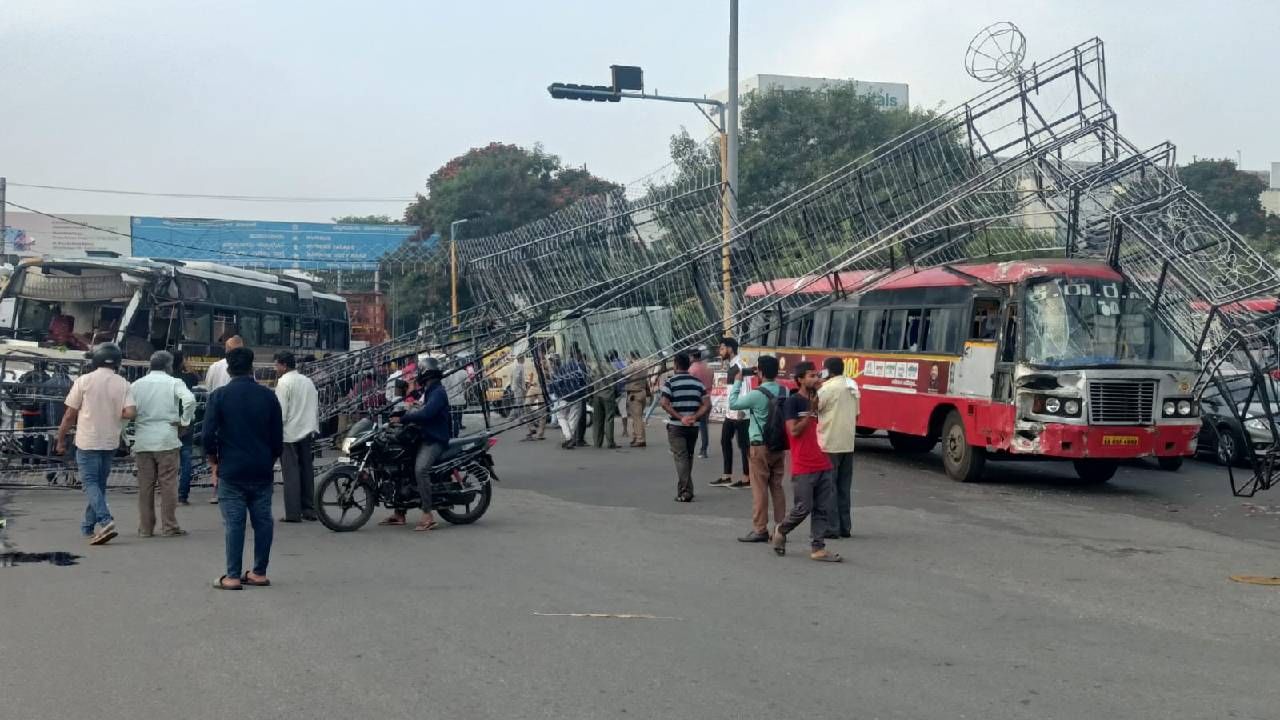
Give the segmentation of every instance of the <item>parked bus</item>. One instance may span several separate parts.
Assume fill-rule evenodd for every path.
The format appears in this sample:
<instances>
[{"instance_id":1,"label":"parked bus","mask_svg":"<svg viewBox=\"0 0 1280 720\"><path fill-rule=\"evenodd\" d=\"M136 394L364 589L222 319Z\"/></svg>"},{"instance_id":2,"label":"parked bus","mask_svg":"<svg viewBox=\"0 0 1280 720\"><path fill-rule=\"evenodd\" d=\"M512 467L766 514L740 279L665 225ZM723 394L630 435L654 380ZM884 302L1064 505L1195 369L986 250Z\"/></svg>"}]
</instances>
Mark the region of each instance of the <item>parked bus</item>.
<instances>
[{"instance_id":1,"label":"parked bus","mask_svg":"<svg viewBox=\"0 0 1280 720\"><path fill-rule=\"evenodd\" d=\"M874 283L883 273L847 272L834 279L855 297L813 309L802 306L833 290L833 278L822 278L799 290L795 279L755 284L746 291L749 298L776 297L776 307L754 318L743 350L748 362L761 354L778 354L785 369L804 359L820 364L829 355L843 357L847 374L857 378L862 394L859 434L886 431L895 450L926 453L942 440L945 472L958 481L978 480L987 459L1040 457L1073 461L1078 475L1087 482L1107 482L1122 459L1155 456L1162 468L1173 470L1195 451L1200 419L1193 393L1197 367L1191 354L1114 269L1101 262L1055 259L950 266L919 271L899 270ZM858 295L860 284L871 289Z\"/></svg>"},{"instance_id":2,"label":"parked bus","mask_svg":"<svg viewBox=\"0 0 1280 720\"><path fill-rule=\"evenodd\" d=\"M347 307L342 297L314 291L308 282L270 274L208 263L138 258L87 257L66 259L32 258L17 265L0 295L0 354L15 353L48 357L78 357L98 342L113 341L120 345L128 361L144 361L157 349L183 350L193 370L223 355L223 340L238 333L265 363L277 349L290 349L303 356L320 356L349 349L350 341Z\"/></svg>"}]
</instances>

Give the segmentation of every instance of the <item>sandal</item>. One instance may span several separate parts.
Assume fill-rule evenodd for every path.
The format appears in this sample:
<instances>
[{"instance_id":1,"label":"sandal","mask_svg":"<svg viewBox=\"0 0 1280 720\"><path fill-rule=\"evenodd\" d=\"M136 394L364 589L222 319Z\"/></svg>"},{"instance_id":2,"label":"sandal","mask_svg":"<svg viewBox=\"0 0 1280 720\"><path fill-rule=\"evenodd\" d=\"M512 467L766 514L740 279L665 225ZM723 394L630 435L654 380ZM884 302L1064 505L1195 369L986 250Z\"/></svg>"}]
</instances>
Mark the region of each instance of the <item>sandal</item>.
<instances>
[{"instance_id":1,"label":"sandal","mask_svg":"<svg viewBox=\"0 0 1280 720\"><path fill-rule=\"evenodd\" d=\"M684 503L688 503L693 502L694 496L690 494L681 494L676 497L674 501Z\"/></svg>"},{"instance_id":2,"label":"sandal","mask_svg":"<svg viewBox=\"0 0 1280 720\"><path fill-rule=\"evenodd\" d=\"M228 576L224 575L212 583L214 589L233 591L242 590L244 586L240 585L231 586L224 584L224 581L228 579Z\"/></svg>"},{"instance_id":3,"label":"sandal","mask_svg":"<svg viewBox=\"0 0 1280 720\"><path fill-rule=\"evenodd\" d=\"M432 520L426 523L421 523L421 522L414 527L414 532L426 532L434 530L440 525L436 520Z\"/></svg>"},{"instance_id":4,"label":"sandal","mask_svg":"<svg viewBox=\"0 0 1280 720\"><path fill-rule=\"evenodd\" d=\"M403 526L407 524L405 518L396 515L392 515L377 523L380 526Z\"/></svg>"},{"instance_id":5,"label":"sandal","mask_svg":"<svg viewBox=\"0 0 1280 720\"><path fill-rule=\"evenodd\" d=\"M252 579L247 571L241 578L242 586L245 585L256 587L267 587L271 586L271 582L268 578L260 581Z\"/></svg>"},{"instance_id":6,"label":"sandal","mask_svg":"<svg viewBox=\"0 0 1280 720\"><path fill-rule=\"evenodd\" d=\"M770 539L770 542L775 552L779 556L785 556L786 552L786 536L778 529L776 527Z\"/></svg>"},{"instance_id":7,"label":"sandal","mask_svg":"<svg viewBox=\"0 0 1280 720\"><path fill-rule=\"evenodd\" d=\"M810 559L815 561L824 562L831 562L835 563L842 562L843 558L837 553L830 552L824 549L815 551L810 554Z\"/></svg>"}]
</instances>

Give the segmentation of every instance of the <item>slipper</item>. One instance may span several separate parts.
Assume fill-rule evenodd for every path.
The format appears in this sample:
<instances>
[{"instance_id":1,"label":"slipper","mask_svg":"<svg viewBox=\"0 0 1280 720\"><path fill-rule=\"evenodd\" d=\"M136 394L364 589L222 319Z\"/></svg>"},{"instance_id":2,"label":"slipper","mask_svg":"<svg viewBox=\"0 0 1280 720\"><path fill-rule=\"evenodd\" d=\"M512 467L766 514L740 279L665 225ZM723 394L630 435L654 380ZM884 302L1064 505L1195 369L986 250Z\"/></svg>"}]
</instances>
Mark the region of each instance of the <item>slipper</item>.
<instances>
[{"instance_id":1,"label":"slipper","mask_svg":"<svg viewBox=\"0 0 1280 720\"><path fill-rule=\"evenodd\" d=\"M820 562L829 562L838 563L843 561L843 558L838 553L834 553L823 550L824 551L812 552L809 559Z\"/></svg>"},{"instance_id":2,"label":"slipper","mask_svg":"<svg viewBox=\"0 0 1280 720\"><path fill-rule=\"evenodd\" d=\"M414 532L427 532L436 529L439 525L438 521L432 520L431 522L424 524L420 523L413 528Z\"/></svg>"},{"instance_id":3,"label":"slipper","mask_svg":"<svg viewBox=\"0 0 1280 720\"><path fill-rule=\"evenodd\" d=\"M393 515L377 523L380 526L403 526L407 524L405 519L397 516Z\"/></svg>"},{"instance_id":4,"label":"slipper","mask_svg":"<svg viewBox=\"0 0 1280 720\"><path fill-rule=\"evenodd\" d=\"M251 578L249 573L245 572L241 578L242 586L247 585L257 587L268 587L272 585L269 579L258 581Z\"/></svg>"},{"instance_id":5,"label":"slipper","mask_svg":"<svg viewBox=\"0 0 1280 720\"><path fill-rule=\"evenodd\" d=\"M226 585L222 582L228 578L225 574L212 583L214 589L233 591L242 590L243 585L231 586Z\"/></svg>"}]
</instances>

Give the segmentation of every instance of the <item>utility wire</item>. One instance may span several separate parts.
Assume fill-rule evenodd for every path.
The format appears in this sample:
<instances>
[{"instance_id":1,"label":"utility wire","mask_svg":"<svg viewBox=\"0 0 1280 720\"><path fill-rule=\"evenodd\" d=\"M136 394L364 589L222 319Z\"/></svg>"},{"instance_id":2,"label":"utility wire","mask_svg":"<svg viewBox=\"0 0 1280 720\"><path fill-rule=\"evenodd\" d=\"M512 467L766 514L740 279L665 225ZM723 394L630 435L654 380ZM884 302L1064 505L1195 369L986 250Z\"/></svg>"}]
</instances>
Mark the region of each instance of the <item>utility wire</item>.
<instances>
[{"instance_id":1,"label":"utility wire","mask_svg":"<svg viewBox=\"0 0 1280 720\"><path fill-rule=\"evenodd\" d=\"M416 197L316 197L282 196L231 195L217 194L148 192L144 191L76 187L53 185L22 183L9 181L8 185L18 187L73 192L186 199L207 199L233 201L262 202L331 203L343 202L370 203L413 202Z\"/></svg>"}]
</instances>

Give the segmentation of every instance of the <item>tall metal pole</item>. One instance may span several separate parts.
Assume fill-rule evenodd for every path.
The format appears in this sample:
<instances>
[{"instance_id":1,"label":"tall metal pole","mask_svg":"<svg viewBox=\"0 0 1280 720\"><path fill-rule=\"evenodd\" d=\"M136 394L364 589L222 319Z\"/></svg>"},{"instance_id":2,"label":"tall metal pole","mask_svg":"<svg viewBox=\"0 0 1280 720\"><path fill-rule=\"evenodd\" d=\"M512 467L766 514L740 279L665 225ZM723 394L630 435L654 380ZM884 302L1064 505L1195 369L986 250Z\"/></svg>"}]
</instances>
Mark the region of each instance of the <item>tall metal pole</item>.
<instances>
[{"instance_id":1,"label":"tall metal pole","mask_svg":"<svg viewBox=\"0 0 1280 720\"><path fill-rule=\"evenodd\" d=\"M0 260L7 251L7 219L6 215L7 205L6 199L7 185L7 178L0 176Z\"/></svg>"},{"instance_id":2,"label":"tall metal pole","mask_svg":"<svg viewBox=\"0 0 1280 720\"><path fill-rule=\"evenodd\" d=\"M451 277L451 327L457 327L459 311L458 295L456 227L469 221L468 217L453 221L450 225L450 255Z\"/></svg>"},{"instance_id":3,"label":"tall metal pole","mask_svg":"<svg viewBox=\"0 0 1280 720\"><path fill-rule=\"evenodd\" d=\"M738 111L738 0L730 0L728 64L728 95L725 116L722 120L722 164L726 195L723 205L726 225L722 254L722 265L724 301L723 320L725 335L731 334L733 308L730 242L733 227L737 224L738 158L739 132Z\"/></svg>"}]
</instances>

